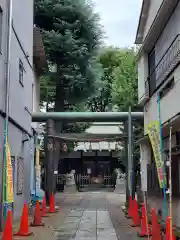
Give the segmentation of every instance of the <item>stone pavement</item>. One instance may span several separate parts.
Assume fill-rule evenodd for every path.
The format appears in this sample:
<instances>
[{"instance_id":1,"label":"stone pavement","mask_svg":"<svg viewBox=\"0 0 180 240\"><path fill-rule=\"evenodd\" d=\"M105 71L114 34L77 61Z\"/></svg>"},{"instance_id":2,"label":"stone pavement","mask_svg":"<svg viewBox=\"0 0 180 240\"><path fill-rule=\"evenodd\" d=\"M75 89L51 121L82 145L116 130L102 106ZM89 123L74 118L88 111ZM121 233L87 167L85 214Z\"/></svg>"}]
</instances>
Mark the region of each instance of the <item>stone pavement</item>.
<instances>
[{"instance_id":1,"label":"stone pavement","mask_svg":"<svg viewBox=\"0 0 180 240\"><path fill-rule=\"evenodd\" d=\"M72 208L64 222L59 228L59 229L55 231L56 240L120 240L133 240L137 239L137 229L129 227L130 222L124 216L124 214L121 209L121 206L123 206L125 201L125 195L107 192L90 192L86 193L78 193L79 195L83 195L81 202L77 208Z\"/></svg>"},{"instance_id":2,"label":"stone pavement","mask_svg":"<svg viewBox=\"0 0 180 240\"><path fill-rule=\"evenodd\" d=\"M129 220L125 219L124 214L121 209L121 206L124 205L125 199L125 195L121 194L114 193L108 192L90 192L86 193L65 194L61 193L57 194L56 199L56 205L60 206L60 211L57 213L52 215L48 218L44 218L45 226L43 227L31 228L30 230L34 232L34 236L26 239L45 240L53 239L56 240L117 240L133 240L137 239L137 229L134 229L128 226L129 224ZM16 239L24 239L22 238L13 238ZM17 230L17 223L15 227Z\"/></svg>"}]
</instances>

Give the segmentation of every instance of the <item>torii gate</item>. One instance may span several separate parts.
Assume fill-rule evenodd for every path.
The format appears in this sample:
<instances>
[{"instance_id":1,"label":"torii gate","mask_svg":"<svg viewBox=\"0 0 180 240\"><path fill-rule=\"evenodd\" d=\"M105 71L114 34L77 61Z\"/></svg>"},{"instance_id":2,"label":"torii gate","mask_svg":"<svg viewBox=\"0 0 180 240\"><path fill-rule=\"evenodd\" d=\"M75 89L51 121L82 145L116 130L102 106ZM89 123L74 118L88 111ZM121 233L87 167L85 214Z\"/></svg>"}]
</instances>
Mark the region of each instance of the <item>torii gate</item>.
<instances>
[{"instance_id":1,"label":"torii gate","mask_svg":"<svg viewBox=\"0 0 180 240\"><path fill-rule=\"evenodd\" d=\"M47 112L45 113L41 112L32 114L32 122L47 122L47 135L49 136L47 142L47 150L46 155L47 159L46 172L46 189L47 201L51 193L54 192L55 184L55 177L54 173L56 169L55 170L54 157L54 130L53 128L54 126L53 121L82 122L109 122L122 121L124 124L124 128L125 136L129 136L124 138L125 142L125 155L128 160L126 163L126 174L127 178L126 185L126 199L129 195L129 189L132 196L132 183L133 159L133 141L132 120L139 121L143 120L144 114L143 112L131 112L131 106L128 112Z\"/></svg>"}]
</instances>

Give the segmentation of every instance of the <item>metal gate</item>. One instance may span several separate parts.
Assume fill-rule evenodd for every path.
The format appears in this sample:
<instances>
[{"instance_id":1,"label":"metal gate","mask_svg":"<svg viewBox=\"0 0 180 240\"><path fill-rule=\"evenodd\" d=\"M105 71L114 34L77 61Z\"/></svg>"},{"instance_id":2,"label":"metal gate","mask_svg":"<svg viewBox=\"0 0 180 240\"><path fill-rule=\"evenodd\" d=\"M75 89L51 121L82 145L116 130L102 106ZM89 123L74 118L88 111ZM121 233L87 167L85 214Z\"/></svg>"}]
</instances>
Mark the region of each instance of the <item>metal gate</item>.
<instances>
[{"instance_id":1,"label":"metal gate","mask_svg":"<svg viewBox=\"0 0 180 240\"><path fill-rule=\"evenodd\" d=\"M114 187L113 178L111 174L98 177L91 177L90 175L86 174L76 174L75 176L75 180L77 187L79 190L88 189L88 188L91 189L109 188L113 188Z\"/></svg>"},{"instance_id":2,"label":"metal gate","mask_svg":"<svg viewBox=\"0 0 180 240\"><path fill-rule=\"evenodd\" d=\"M103 176L95 177L90 176L92 175L86 174L75 174L75 181L77 188L79 191L84 190L93 190L97 189L108 188L109 189L114 187L115 185L115 184L113 180L112 174L108 174ZM64 186L66 183L66 179L64 174L58 174L57 177L57 189L58 191L62 191L64 190Z\"/></svg>"}]
</instances>

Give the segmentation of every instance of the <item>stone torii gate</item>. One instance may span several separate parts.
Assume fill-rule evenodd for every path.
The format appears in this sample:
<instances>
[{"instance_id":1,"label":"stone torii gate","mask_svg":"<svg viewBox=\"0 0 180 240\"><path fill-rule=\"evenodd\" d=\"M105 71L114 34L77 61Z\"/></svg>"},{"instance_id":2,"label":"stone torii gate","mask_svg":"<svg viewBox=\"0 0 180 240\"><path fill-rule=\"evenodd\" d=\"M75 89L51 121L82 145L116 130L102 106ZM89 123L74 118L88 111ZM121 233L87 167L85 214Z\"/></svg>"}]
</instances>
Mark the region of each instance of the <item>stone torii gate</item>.
<instances>
[{"instance_id":1,"label":"stone torii gate","mask_svg":"<svg viewBox=\"0 0 180 240\"><path fill-rule=\"evenodd\" d=\"M124 122L124 129L125 137L124 135L125 149L125 156L128 161L126 161L126 174L127 178L126 185L126 197L128 198L129 194L129 190L132 189L131 183L133 167L133 125L132 121L142 121L144 116L143 112L131 112L131 108L129 108L129 112L48 112L44 113L42 112L32 114L32 122L46 122L47 126L47 133L48 139L47 137L46 152L46 167L45 165L46 173L45 190L48 201L50 195L55 189L55 179L56 164L54 158L54 121L79 122Z\"/></svg>"}]
</instances>

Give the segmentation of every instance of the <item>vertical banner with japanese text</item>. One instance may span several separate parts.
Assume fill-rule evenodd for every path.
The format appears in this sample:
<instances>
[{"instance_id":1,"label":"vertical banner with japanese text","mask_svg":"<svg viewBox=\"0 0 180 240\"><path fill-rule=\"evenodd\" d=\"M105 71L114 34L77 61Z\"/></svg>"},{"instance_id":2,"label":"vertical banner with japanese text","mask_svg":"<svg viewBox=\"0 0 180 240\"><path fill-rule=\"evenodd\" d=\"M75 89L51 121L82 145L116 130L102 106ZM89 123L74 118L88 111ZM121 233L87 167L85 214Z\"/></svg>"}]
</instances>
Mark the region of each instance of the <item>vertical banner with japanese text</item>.
<instances>
[{"instance_id":1,"label":"vertical banner with japanese text","mask_svg":"<svg viewBox=\"0 0 180 240\"><path fill-rule=\"evenodd\" d=\"M6 191L6 195L7 203L12 203L14 202L13 187L13 170L12 166L11 157L10 147L8 143L7 142L6 155L7 159L6 170L6 182L7 186Z\"/></svg>"},{"instance_id":2,"label":"vertical banner with japanese text","mask_svg":"<svg viewBox=\"0 0 180 240\"><path fill-rule=\"evenodd\" d=\"M164 168L164 164L161 153L160 144L160 128L159 121L155 121L152 123L147 125L147 131L152 147L157 170L159 183L160 188L163 188L166 183L166 178L165 174L163 170ZM164 179L163 177L164 174Z\"/></svg>"},{"instance_id":3,"label":"vertical banner with japanese text","mask_svg":"<svg viewBox=\"0 0 180 240\"><path fill-rule=\"evenodd\" d=\"M40 158L40 152L38 147L37 146L36 153L36 167L35 165L36 173L36 190L39 189L41 189L41 173Z\"/></svg>"}]
</instances>

